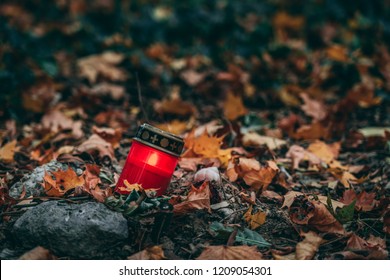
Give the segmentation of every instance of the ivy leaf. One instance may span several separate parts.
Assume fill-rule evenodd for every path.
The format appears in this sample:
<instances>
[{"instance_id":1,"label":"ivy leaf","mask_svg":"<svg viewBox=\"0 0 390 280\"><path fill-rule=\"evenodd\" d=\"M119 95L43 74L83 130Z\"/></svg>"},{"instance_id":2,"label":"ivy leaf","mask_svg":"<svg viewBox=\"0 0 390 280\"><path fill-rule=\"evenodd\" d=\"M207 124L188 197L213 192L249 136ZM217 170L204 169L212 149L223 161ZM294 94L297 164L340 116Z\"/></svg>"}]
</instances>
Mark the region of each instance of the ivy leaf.
<instances>
[{"instance_id":1,"label":"ivy leaf","mask_svg":"<svg viewBox=\"0 0 390 280\"><path fill-rule=\"evenodd\" d=\"M343 224L344 224L353 220L355 208L355 205L357 201L356 198L353 202L346 206L340 209L339 207L336 211L336 215L335 216L338 221Z\"/></svg>"}]
</instances>

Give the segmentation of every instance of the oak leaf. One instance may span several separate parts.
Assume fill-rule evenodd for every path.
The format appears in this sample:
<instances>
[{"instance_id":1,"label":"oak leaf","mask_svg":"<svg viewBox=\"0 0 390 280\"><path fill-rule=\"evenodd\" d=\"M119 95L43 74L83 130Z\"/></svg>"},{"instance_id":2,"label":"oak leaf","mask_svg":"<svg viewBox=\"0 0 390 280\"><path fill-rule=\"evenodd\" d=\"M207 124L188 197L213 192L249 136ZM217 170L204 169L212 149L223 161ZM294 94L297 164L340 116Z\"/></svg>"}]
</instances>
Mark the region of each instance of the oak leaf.
<instances>
[{"instance_id":1,"label":"oak leaf","mask_svg":"<svg viewBox=\"0 0 390 280\"><path fill-rule=\"evenodd\" d=\"M257 246L250 246L245 245L241 246L207 246L196 260L258 260L262 259L262 255L257 250Z\"/></svg>"}]
</instances>

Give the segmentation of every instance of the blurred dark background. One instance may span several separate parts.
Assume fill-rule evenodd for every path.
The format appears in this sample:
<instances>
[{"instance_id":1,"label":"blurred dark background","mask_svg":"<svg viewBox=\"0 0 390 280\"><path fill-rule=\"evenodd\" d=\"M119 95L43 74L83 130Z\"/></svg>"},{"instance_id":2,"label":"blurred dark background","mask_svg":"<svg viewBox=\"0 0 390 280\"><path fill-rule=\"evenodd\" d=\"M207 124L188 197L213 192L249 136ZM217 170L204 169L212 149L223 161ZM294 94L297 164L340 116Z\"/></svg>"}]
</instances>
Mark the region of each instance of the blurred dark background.
<instances>
[{"instance_id":1,"label":"blurred dark background","mask_svg":"<svg viewBox=\"0 0 390 280\"><path fill-rule=\"evenodd\" d=\"M265 53L276 61L312 54L325 49L334 44L345 46L350 54L357 50L362 55L375 59L379 48L388 48L390 41L390 1L370 0L300 0L232 1L224 0L174 1L76 0L32 0L28 1L2 0L0 7L0 120L12 118L21 122L26 118L33 118L41 114L26 109L23 100L29 87L41 81L50 81L60 85L60 99L65 100L74 94L73 89L88 83L77 75L77 59L110 50L122 53L127 57L121 65L129 74L128 80L123 82L128 92L133 92L137 81L134 73L138 73L145 98L161 98L165 87L180 82L180 78L160 57L168 53L171 59L197 55L202 55L210 59L213 68L223 72L233 63L252 73L252 84L262 91L271 90L283 84L297 84L303 87L310 86L312 69L310 63L296 79L291 80L285 65L268 67ZM329 62L339 81L329 79L320 84L322 88L337 84L337 90L342 94L360 80L354 63ZM370 67L371 74L384 80L383 73L378 67ZM190 96L192 89L184 89L182 97ZM156 43L163 45L163 50L149 47ZM128 100L136 104L138 100L135 95ZM303 47L293 48L293 44L303 43ZM208 67L206 62L202 67Z\"/></svg>"}]
</instances>

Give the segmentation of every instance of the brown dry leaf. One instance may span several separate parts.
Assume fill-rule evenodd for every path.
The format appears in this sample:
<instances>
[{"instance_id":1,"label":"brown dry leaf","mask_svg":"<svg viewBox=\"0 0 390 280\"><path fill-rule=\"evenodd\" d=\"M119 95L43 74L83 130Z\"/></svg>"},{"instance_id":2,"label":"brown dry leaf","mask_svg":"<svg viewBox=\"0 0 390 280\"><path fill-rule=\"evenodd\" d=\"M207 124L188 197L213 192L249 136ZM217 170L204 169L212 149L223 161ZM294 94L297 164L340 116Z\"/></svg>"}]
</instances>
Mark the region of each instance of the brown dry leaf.
<instances>
[{"instance_id":1,"label":"brown dry leaf","mask_svg":"<svg viewBox=\"0 0 390 280\"><path fill-rule=\"evenodd\" d=\"M349 102L357 104L361 107L366 108L367 108L378 105L382 102L382 98L378 96L375 96L375 89L371 88L366 85L362 83L362 84L355 85L348 93L346 98Z\"/></svg>"},{"instance_id":2,"label":"brown dry leaf","mask_svg":"<svg viewBox=\"0 0 390 280\"><path fill-rule=\"evenodd\" d=\"M47 249L43 247L39 246L25 253L20 257L19 256L19 260L52 260L56 259L56 257L52 255L52 253Z\"/></svg>"},{"instance_id":3,"label":"brown dry leaf","mask_svg":"<svg viewBox=\"0 0 390 280\"><path fill-rule=\"evenodd\" d=\"M102 158L107 157L112 160L114 157L114 151L112 145L96 134L93 134L84 142L76 148L76 152L81 153L86 152L98 157Z\"/></svg>"},{"instance_id":4,"label":"brown dry leaf","mask_svg":"<svg viewBox=\"0 0 390 280\"><path fill-rule=\"evenodd\" d=\"M326 118L327 114L327 109L323 103L317 100L310 98L308 94L304 92L300 94L301 98L303 99L304 103L301 107L301 108L305 113L306 115L311 117L316 121L320 121Z\"/></svg>"},{"instance_id":5,"label":"brown dry leaf","mask_svg":"<svg viewBox=\"0 0 390 280\"><path fill-rule=\"evenodd\" d=\"M122 138L122 128L115 128L99 127L93 126L92 129L93 133L97 134L98 135L106 141L110 143L114 149L118 148L120 146L120 142Z\"/></svg>"},{"instance_id":6,"label":"brown dry leaf","mask_svg":"<svg viewBox=\"0 0 390 280\"><path fill-rule=\"evenodd\" d=\"M328 128L324 127L320 122L314 122L312 123L307 125L303 125L297 129L299 130L292 134L293 138L297 139L314 140L323 138L324 139L328 139L329 135Z\"/></svg>"},{"instance_id":7,"label":"brown dry leaf","mask_svg":"<svg viewBox=\"0 0 390 280\"><path fill-rule=\"evenodd\" d=\"M262 166L259 171L257 171L253 170L246 173L243 177L243 179L247 185L251 186L253 189L257 191L262 190L262 191L266 190L269 185L279 170L274 168L274 166L270 165L267 161L267 166Z\"/></svg>"},{"instance_id":8,"label":"brown dry leaf","mask_svg":"<svg viewBox=\"0 0 390 280\"><path fill-rule=\"evenodd\" d=\"M9 163L14 161L14 153L15 155L17 141L16 140L12 140L14 141L9 142L2 147L0 149L0 161L2 161L8 163Z\"/></svg>"},{"instance_id":9,"label":"brown dry leaf","mask_svg":"<svg viewBox=\"0 0 390 280\"><path fill-rule=\"evenodd\" d=\"M363 239L355 234L356 233L352 233L349 239L348 238L346 249L351 250L359 254L362 252L366 259L378 259L376 260L383 259L387 259L388 257L388 252L386 249L386 245L385 243L383 247L383 240L382 242L380 241L376 238L371 238L372 243Z\"/></svg>"},{"instance_id":10,"label":"brown dry leaf","mask_svg":"<svg viewBox=\"0 0 390 280\"><path fill-rule=\"evenodd\" d=\"M323 240L318 234L312 231L308 231L310 232L300 234L304 237L304 240L300 242L296 245L296 251L295 255L297 260L308 260L313 259L313 258L317 252L320 245L322 244Z\"/></svg>"},{"instance_id":11,"label":"brown dry leaf","mask_svg":"<svg viewBox=\"0 0 390 280\"><path fill-rule=\"evenodd\" d=\"M54 105L60 98L60 94L57 91L57 87L54 83L49 81L50 82L41 82L34 85L25 91L22 95L22 99L23 107L27 110L37 113L41 113L45 112L50 105Z\"/></svg>"},{"instance_id":12,"label":"brown dry leaf","mask_svg":"<svg viewBox=\"0 0 390 280\"><path fill-rule=\"evenodd\" d=\"M356 200L355 209L359 211L364 211L364 212L373 210L379 202L375 199L376 194L374 192L372 193L368 193L364 191L363 191L357 195L355 191L353 189L349 189L345 191L343 195L342 202L348 205L354 201L355 200Z\"/></svg>"},{"instance_id":13,"label":"brown dry leaf","mask_svg":"<svg viewBox=\"0 0 390 280\"><path fill-rule=\"evenodd\" d=\"M130 183L125 179L123 182L123 186L117 186L119 191L122 192L126 193L130 193L134 190L138 192L140 192L144 191L144 190L141 184L136 183L132 184Z\"/></svg>"},{"instance_id":14,"label":"brown dry leaf","mask_svg":"<svg viewBox=\"0 0 390 280\"><path fill-rule=\"evenodd\" d=\"M295 199L289 210L291 220L295 223L302 225L308 225L313 227L319 231L329 233L344 234L345 232L343 227L329 211L325 205L319 201L310 201L302 197L297 197L299 198Z\"/></svg>"},{"instance_id":15,"label":"brown dry leaf","mask_svg":"<svg viewBox=\"0 0 390 280\"><path fill-rule=\"evenodd\" d=\"M304 194L300 192L294 191L288 191L284 196L284 200L283 204L281 208L288 207L286 208L290 208L294 201L297 196L303 196Z\"/></svg>"},{"instance_id":16,"label":"brown dry leaf","mask_svg":"<svg viewBox=\"0 0 390 280\"><path fill-rule=\"evenodd\" d=\"M98 201L103 203L107 197L111 196L112 194L112 189L110 188L103 189L100 187L101 181L100 176L99 178L100 171L100 167L97 165L90 164L86 164L86 169L84 173L85 184L81 187L80 188L81 190L86 192L90 194Z\"/></svg>"},{"instance_id":17,"label":"brown dry leaf","mask_svg":"<svg viewBox=\"0 0 390 280\"><path fill-rule=\"evenodd\" d=\"M245 107L242 100L241 96L233 94L233 93L229 91L226 99L223 106L224 114L227 119L231 121L235 120L239 117L245 115L248 111Z\"/></svg>"},{"instance_id":18,"label":"brown dry leaf","mask_svg":"<svg viewBox=\"0 0 390 280\"><path fill-rule=\"evenodd\" d=\"M245 245L241 246L207 246L196 260L262 260L262 255L257 250L256 246L250 246Z\"/></svg>"},{"instance_id":19,"label":"brown dry leaf","mask_svg":"<svg viewBox=\"0 0 390 280\"><path fill-rule=\"evenodd\" d=\"M249 132L244 135L242 139L243 145L252 147L253 146L257 147L262 145L266 145L269 149L273 150L278 149L282 146L287 144L287 142L283 140L272 137L259 135L258 133L254 132Z\"/></svg>"},{"instance_id":20,"label":"brown dry leaf","mask_svg":"<svg viewBox=\"0 0 390 280\"><path fill-rule=\"evenodd\" d=\"M83 176L77 176L76 172L70 167L65 171L61 170L57 171L53 171L49 173L45 171L43 186L47 195L49 196L60 197L64 195L68 191L76 188L80 188L84 185L85 181ZM52 176L55 178L53 180Z\"/></svg>"},{"instance_id":21,"label":"brown dry leaf","mask_svg":"<svg viewBox=\"0 0 390 280\"><path fill-rule=\"evenodd\" d=\"M306 150L302 147L297 145L292 145L286 154L286 157L292 159L292 165L293 169L298 169L301 161L306 160L309 162L309 167L312 166L316 166L321 164L321 160L319 157L312 153Z\"/></svg>"},{"instance_id":22,"label":"brown dry leaf","mask_svg":"<svg viewBox=\"0 0 390 280\"><path fill-rule=\"evenodd\" d=\"M108 51L101 54L93 55L79 59L77 62L78 67L80 71L80 76L88 79L91 84L94 84L99 76L100 75L112 81L124 81L127 79L127 75L125 71L121 69L116 66L124 60L124 56L121 54Z\"/></svg>"},{"instance_id":23,"label":"brown dry leaf","mask_svg":"<svg viewBox=\"0 0 390 280\"><path fill-rule=\"evenodd\" d=\"M148 248L147 248L144 250L134 254L126 259L130 260L161 260L166 259L164 252L161 246L153 246Z\"/></svg>"},{"instance_id":24,"label":"brown dry leaf","mask_svg":"<svg viewBox=\"0 0 390 280\"><path fill-rule=\"evenodd\" d=\"M326 51L327 55L329 59L341 62L348 62L349 60L347 48L343 46L339 45L331 45Z\"/></svg>"},{"instance_id":25,"label":"brown dry leaf","mask_svg":"<svg viewBox=\"0 0 390 280\"><path fill-rule=\"evenodd\" d=\"M72 136L77 139L80 139L84 134L82 130L82 121L74 121L63 113L60 109L62 107L56 107L48 112L42 117L41 122L44 128L49 130L53 133L57 133L64 130L68 130L72 132Z\"/></svg>"},{"instance_id":26,"label":"brown dry leaf","mask_svg":"<svg viewBox=\"0 0 390 280\"><path fill-rule=\"evenodd\" d=\"M191 189L188 195L186 200L178 204L174 205L174 209L173 212L177 214L183 214L196 210L206 210L209 212L211 211L210 204L210 197L211 195L209 187L209 182L205 181L199 188L195 188L194 186L191 186Z\"/></svg>"},{"instance_id":27,"label":"brown dry leaf","mask_svg":"<svg viewBox=\"0 0 390 280\"><path fill-rule=\"evenodd\" d=\"M248 210L244 215L244 218L252 230L254 230L256 229L265 223L266 219L266 213L261 211L256 212L258 213L252 214L253 206L251 205Z\"/></svg>"}]
</instances>

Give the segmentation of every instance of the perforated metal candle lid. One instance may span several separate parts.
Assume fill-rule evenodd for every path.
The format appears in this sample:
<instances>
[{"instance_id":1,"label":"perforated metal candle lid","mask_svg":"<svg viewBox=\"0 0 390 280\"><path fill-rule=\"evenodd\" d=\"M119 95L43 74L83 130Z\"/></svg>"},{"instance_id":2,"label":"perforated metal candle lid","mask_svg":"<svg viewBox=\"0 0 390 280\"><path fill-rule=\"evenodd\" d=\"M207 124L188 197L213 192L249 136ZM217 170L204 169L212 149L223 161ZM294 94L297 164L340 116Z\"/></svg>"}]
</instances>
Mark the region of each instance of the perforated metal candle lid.
<instances>
[{"instance_id":1,"label":"perforated metal candle lid","mask_svg":"<svg viewBox=\"0 0 390 280\"><path fill-rule=\"evenodd\" d=\"M144 144L152 147L172 155L179 157L180 156L184 146L184 142L182 138L175 135L152 126L148 124L144 123L139 128L134 139Z\"/></svg>"}]
</instances>

